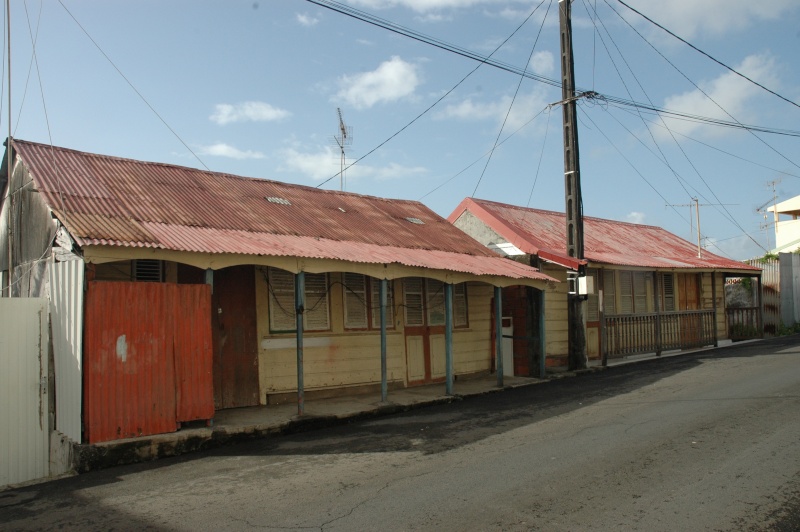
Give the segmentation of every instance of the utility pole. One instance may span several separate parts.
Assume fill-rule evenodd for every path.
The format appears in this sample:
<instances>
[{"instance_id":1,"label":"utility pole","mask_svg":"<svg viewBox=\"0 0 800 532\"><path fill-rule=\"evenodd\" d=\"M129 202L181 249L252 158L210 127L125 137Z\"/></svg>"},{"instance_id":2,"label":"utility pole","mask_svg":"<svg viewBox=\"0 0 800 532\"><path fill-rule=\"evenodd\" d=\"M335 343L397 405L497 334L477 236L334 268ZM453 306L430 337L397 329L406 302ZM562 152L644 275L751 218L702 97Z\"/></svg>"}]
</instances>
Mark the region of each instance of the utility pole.
<instances>
[{"instance_id":1,"label":"utility pole","mask_svg":"<svg viewBox=\"0 0 800 532\"><path fill-rule=\"evenodd\" d=\"M559 0L559 8L562 86L563 131L564 143L564 162L567 252L570 257L579 260L584 259L584 241L578 141L576 110L576 97L574 77L574 66L572 45L571 6L572 0ZM588 365L583 316L583 296L579 294L577 289L572 289L568 295L568 364L570 370L583 369ZM578 276L585 275L584 266L579 266Z\"/></svg>"}]
</instances>

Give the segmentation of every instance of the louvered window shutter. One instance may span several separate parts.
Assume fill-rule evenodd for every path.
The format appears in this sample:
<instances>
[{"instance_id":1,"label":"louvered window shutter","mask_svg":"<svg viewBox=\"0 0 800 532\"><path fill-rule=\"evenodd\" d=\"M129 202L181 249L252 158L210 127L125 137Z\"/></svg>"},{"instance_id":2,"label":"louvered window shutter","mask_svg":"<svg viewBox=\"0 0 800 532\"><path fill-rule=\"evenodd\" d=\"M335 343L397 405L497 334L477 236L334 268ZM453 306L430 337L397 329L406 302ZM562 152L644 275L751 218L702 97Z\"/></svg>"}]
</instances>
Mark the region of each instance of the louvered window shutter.
<instances>
[{"instance_id":1,"label":"louvered window shutter","mask_svg":"<svg viewBox=\"0 0 800 532\"><path fill-rule=\"evenodd\" d=\"M381 279L370 278L371 292L371 310L372 328L376 329L380 329L380 291ZM387 328L393 328L394 320L393 281L387 281L387 298L386 321Z\"/></svg>"},{"instance_id":2,"label":"louvered window shutter","mask_svg":"<svg viewBox=\"0 0 800 532\"><path fill-rule=\"evenodd\" d=\"M423 292L422 278L405 278L403 282L405 321L406 325L413 326L420 326L424 325Z\"/></svg>"},{"instance_id":3,"label":"louvered window shutter","mask_svg":"<svg viewBox=\"0 0 800 532\"><path fill-rule=\"evenodd\" d=\"M327 274L315 274L305 273L305 298L304 329L310 331L319 331L330 329L329 318L329 304Z\"/></svg>"},{"instance_id":4,"label":"louvered window shutter","mask_svg":"<svg viewBox=\"0 0 800 532\"><path fill-rule=\"evenodd\" d=\"M455 284L453 288L453 323L454 327L468 327L468 312L466 283Z\"/></svg>"},{"instance_id":5,"label":"louvered window shutter","mask_svg":"<svg viewBox=\"0 0 800 532\"><path fill-rule=\"evenodd\" d=\"M270 331L275 332L287 332L296 330L295 293L294 274L287 271L273 268L268 268L269 290L269 313Z\"/></svg>"},{"instance_id":6,"label":"louvered window shutter","mask_svg":"<svg viewBox=\"0 0 800 532\"><path fill-rule=\"evenodd\" d=\"M613 315L616 313L615 271L611 270L604 270L603 274L604 300L604 314Z\"/></svg>"},{"instance_id":7,"label":"louvered window shutter","mask_svg":"<svg viewBox=\"0 0 800 532\"><path fill-rule=\"evenodd\" d=\"M645 313L648 311L647 307L646 272L635 272L633 278L634 288L633 286L635 300L634 305L634 311L637 313Z\"/></svg>"},{"instance_id":8,"label":"louvered window shutter","mask_svg":"<svg viewBox=\"0 0 800 532\"><path fill-rule=\"evenodd\" d=\"M345 328L352 329L364 329L368 328L367 315L367 302L366 279L364 275L352 273L344 273Z\"/></svg>"},{"instance_id":9,"label":"louvered window shutter","mask_svg":"<svg viewBox=\"0 0 800 532\"><path fill-rule=\"evenodd\" d=\"M620 272L620 305L621 307L620 312L623 314L629 314L633 313L633 291L632 272L622 271L624 272Z\"/></svg>"},{"instance_id":10,"label":"louvered window shutter","mask_svg":"<svg viewBox=\"0 0 800 532\"><path fill-rule=\"evenodd\" d=\"M426 289L428 317L428 325L444 325L445 321L444 308L444 283L434 279L426 279Z\"/></svg>"},{"instance_id":11,"label":"louvered window shutter","mask_svg":"<svg viewBox=\"0 0 800 532\"><path fill-rule=\"evenodd\" d=\"M587 298L587 321L593 322L599 320L599 297L596 291L594 294L589 294ZM587 271L586 276L592 279L592 286L597 287L597 270L592 269Z\"/></svg>"},{"instance_id":12,"label":"louvered window shutter","mask_svg":"<svg viewBox=\"0 0 800 532\"><path fill-rule=\"evenodd\" d=\"M663 311L675 311L674 277L674 275L670 273L661 274L661 283L663 294Z\"/></svg>"}]
</instances>

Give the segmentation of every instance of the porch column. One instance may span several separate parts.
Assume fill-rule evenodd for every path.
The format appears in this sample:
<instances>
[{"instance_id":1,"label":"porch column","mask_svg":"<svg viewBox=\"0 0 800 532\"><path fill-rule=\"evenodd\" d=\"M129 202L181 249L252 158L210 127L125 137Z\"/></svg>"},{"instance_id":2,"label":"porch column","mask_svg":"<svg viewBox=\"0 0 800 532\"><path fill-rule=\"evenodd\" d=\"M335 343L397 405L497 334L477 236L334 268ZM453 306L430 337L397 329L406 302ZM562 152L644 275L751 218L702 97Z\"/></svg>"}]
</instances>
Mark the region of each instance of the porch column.
<instances>
[{"instance_id":1,"label":"porch column","mask_svg":"<svg viewBox=\"0 0 800 532\"><path fill-rule=\"evenodd\" d=\"M764 337L764 329L763 306L763 286L762 282L763 278L763 274L757 274L756 279L758 283L758 292L757 296L758 300L757 302L758 308L757 322L758 322L759 337L762 338Z\"/></svg>"},{"instance_id":2,"label":"porch column","mask_svg":"<svg viewBox=\"0 0 800 532\"><path fill-rule=\"evenodd\" d=\"M545 302L545 293L544 289L539 289L539 305L540 311L538 316L539 320L540 353L539 362L539 377L543 379L545 378L546 366L546 352L545 329L545 314L544 310Z\"/></svg>"},{"instance_id":3,"label":"porch column","mask_svg":"<svg viewBox=\"0 0 800 532\"><path fill-rule=\"evenodd\" d=\"M447 282L444 286L445 308L445 345L446 367L446 395L453 395L453 358L452 341L453 319L453 306L452 301L453 285Z\"/></svg>"},{"instance_id":4,"label":"porch column","mask_svg":"<svg viewBox=\"0 0 800 532\"><path fill-rule=\"evenodd\" d=\"M210 268L208 268L205 272L205 284L206 284L210 285L211 289L211 293L213 294L214 290L213 291L214 284L213 279L214 281L214 270Z\"/></svg>"},{"instance_id":5,"label":"porch column","mask_svg":"<svg viewBox=\"0 0 800 532\"><path fill-rule=\"evenodd\" d=\"M388 281L382 278L380 285L380 315L381 337L381 401L386 403L388 399L387 368L387 326L386 322L387 298Z\"/></svg>"},{"instance_id":6,"label":"porch column","mask_svg":"<svg viewBox=\"0 0 800 532\"><path fill-rule=\"evenodd\" d=\"M713 332L714 348L719 346L718 338L717 317L717 309L716 286L715 272L713 270L711 273L712 295L713 321L712 325L713 327Z\"/></svg>"},{"instance_id":7,"label":"porch column","mask_svg":"<svg viewBox=\"0 0 800 532\"><path fill-rule=\"evenodd\" d=\"M303 380L304 376L303 363L303 324L304 302L304 280L305 282L304 272L301 271L295 275L295 297L296 319L297 368L297 396L298 416L304 415L304 384Z\"/></svg>"},{"instance_id":8,"label":"porch column","mask_svg":"<svg viewBox=\"0 0 800 532\"><path fill-rule=\"evenodd\" d=\"M600 284L601 288L598 291L598 310L600 321L600 343L601 367L607 367L607 343L608 345L607 336L604 302L605 296L604 298L605 276L607 273L605 269L600 270Z\"/></svg>"},{"instance_id":9,"label":"porch column","mask_svg":"<svg viewBox=\"0 0 800 532\"><path fill-rule=\"evenodd\" d=\"M656 347L656 356L661 356L662 352L661 324L660 301L660 297L661 295L658 271L654 271L654 307L656 316L655 323Z\"/></svg>"},{"instance_id":10,"label":"porch column","mask_svg":"<svg viewBox=\"0 0 800 532\"><path fill-rule=\"evenodd\" d=\"M503 359L502 346L503 342L502 325L502 291L501 287L494 286L495 312L496 344L496 362L497 384L498 388L503 386Z\"/></svg>"}]
</instances>

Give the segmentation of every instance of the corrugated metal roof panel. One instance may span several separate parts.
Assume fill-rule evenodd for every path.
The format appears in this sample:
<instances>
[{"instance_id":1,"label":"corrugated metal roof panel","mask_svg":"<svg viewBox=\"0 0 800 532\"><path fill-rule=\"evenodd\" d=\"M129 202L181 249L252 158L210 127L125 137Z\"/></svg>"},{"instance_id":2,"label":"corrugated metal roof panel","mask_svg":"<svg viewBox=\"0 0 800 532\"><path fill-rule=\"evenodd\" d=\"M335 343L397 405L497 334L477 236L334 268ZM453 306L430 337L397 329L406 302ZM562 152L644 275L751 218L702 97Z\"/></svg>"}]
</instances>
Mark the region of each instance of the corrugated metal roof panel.
<instances>
[{"instance_id":1,"label":"corrugated metal roof panel","mask_svg":"<svg viewBox=\"0 0 800 532\"><path fill-rule=\"evenodd\" d=\"M584 217L584 257L592 262L633 267L744 270L760 270L745 263L725 258L704 250L698 259L696 246L659 227L588 217ZM467 209L504 238L526 253L535 254L545 251L559 255L566 261L571 260L566 253L566 227L565 214L551 211L519 207L480 199L466 198L449 217L452 222Z\"/></svg>"},{"instance_id":2,"label":"corrugated metal roof panel","mask_svg":"<svg viewBox=\"0 0 800 532\"><path fill-rule=\"evenodd\" d=\"M14 140L14 146L46 201L80 245L107 245L127 247L145 247L204 253L225 253L312 258L327 258L369 263L395 263L467 273L547 280L553 280L532 268L500 258L419 202L404 200L393 200L205 171L190 168L104 156L24 141Z\"/></svg>"}]
</instances>

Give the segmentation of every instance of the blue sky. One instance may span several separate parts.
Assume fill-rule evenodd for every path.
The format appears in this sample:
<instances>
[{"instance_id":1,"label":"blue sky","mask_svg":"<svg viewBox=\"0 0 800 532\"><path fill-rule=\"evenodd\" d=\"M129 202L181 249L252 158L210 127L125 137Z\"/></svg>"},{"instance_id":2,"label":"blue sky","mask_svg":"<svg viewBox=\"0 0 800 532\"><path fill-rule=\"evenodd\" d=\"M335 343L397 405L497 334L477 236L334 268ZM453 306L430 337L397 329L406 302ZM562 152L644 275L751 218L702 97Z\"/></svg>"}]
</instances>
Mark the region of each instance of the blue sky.
<instances>
[{"instance_id":1,"label":"blue sky","mask_svg":"<svg viewBox=\"0 0 800 532\"><path fill-rule=\"evenodd\" d=\"M345 172L345 190L384 197L420 200L444 217L466 196L564 212L561 109L547 105L560 100L560 89L485 64L470 74L479 63L301 0L237 1L16 1L12 2L12 132L14 137L102 154L211 169L215 171L336 189L340 162L335 136L339 131L338 108L353 133L346 154L348 163L364 158ZM699 197L701 229L708 250L736 259L758 256L774 244L774 234L756 208L772 199L774 181L779 201L800 194L800 138L747 131L642 113L600 99L580 102L579 127L584 215L658 225L694 242L694 214L684 205ZM572 3L577 86L606 95L686 113L782 130L800 131L800 109L738 77L666 34L615 0L579 0ZM629 4L720 61L800 104L800 4L795 0L661 0L627 0ZM433 38L549 78L559 78L557 2L501 0L349 0L348 5ZM4 88L0 126L5 137L8 128L7 92ZM409 126L410 122L453 88L448 96ZM487 157L498 138L505 141Z\"/></svg>"}]
</instances>

